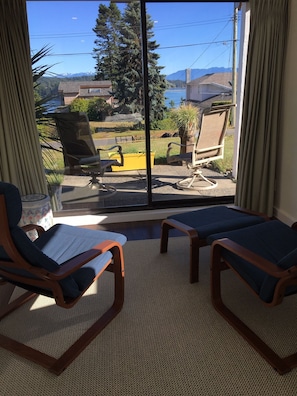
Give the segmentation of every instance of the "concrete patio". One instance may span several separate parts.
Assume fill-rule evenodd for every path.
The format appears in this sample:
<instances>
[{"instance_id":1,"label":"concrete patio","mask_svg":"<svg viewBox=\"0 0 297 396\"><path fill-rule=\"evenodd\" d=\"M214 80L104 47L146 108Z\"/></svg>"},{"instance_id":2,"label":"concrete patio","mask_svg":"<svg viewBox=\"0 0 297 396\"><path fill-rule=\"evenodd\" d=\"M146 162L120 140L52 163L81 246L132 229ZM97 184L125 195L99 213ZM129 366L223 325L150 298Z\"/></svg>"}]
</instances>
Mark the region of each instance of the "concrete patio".
<instances>
[{"instance_id":1,"label":"concrete patio","mask_svg":"<svg viewBox=\"0 0 297 396\"><path fill-rule=\"evenodd\" d=\"M111 185L116 188L116 193L112 194L103 193L90 189L87 185L90 178L87 176L73 176L65 175L62 187L62 200L63 210L92 209L117 208L128 206L147 205L147 195L146 170L140 170L138 171L106 172L103 180L106 185ZM155 165L152 170L152 196L153 202L165 202L183 199L193 199L209 197L234 196L236 185L229 177L220 174L209 169L204 169L203 174L208 177L215 179L218 183L217 187L209 190L180 190L176 188L176 182L190 175L190 170L183 166L161 165Z\"/></svg>"}]
</instances>

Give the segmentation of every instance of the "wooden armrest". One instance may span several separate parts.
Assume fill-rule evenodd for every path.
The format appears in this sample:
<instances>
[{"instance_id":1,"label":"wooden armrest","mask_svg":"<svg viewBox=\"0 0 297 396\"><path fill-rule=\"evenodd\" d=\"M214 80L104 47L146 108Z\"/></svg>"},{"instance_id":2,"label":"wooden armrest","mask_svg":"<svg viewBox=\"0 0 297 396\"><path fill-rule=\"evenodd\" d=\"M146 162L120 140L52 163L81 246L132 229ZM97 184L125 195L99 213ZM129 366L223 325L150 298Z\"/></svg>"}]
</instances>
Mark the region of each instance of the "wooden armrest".
<instances>
[{"instance_id":1,"label":"wooden armrest","mask_svg":"<svg viewBox=\"0 0 297 396\"><path fill-rule=\"evenodd\" d=\"M87 263L103 253L106 252L115 247L119 249L122 247L118 242L114 241L107 240L97 245L85 252L62 264L58 270L52 273L47 274L49 279L56 280L61 280L75 272L82 267Z\"/></svg>"},{"instance_id":2,"label":"wooden armrest","mask_svg":"<svg viewBox=\"0 0 297 396\"><path fill-rule=\"evenodd\" d=\"M223 248L235 254L239 257L247 261L251 264L270 275L277 278L281 278L287 276L292 273L297 272L297 267L293 266L288 269L284 269L272 263L264 258L253 252L247 249L233 241L227 238L222 238L224 239L217 240L213 242L212 247L213 251L217 254L222 254L217 251Z\"/></svg>"},{"instance_id":3,"label":"wooden armrest","mask_svg":"<svg viewBox=\"0 0 297 396\"><path fill-rule=\"evenodd\" d=\"M28 233L27 232L36 230L36 231L39 237L43 232L44 234L45 230L42 226L34 224L28 224L26 225L25 225L21 227L24 231L24 232Z\"/></svg>"}]
</instances>

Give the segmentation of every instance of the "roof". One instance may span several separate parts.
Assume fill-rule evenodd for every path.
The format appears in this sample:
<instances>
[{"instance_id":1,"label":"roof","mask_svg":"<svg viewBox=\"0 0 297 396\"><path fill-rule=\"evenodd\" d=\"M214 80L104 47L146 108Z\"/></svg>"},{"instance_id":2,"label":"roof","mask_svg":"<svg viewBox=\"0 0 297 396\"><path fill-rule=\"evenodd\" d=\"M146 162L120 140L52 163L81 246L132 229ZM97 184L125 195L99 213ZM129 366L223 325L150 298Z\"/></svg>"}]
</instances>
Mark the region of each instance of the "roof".
<instances>
[{"instance_id":1,"label":"roof","mask_svg":"<svg viewBox=\"0 0 297 396\"><path fill-rule=\"evenodd\" d=\"M94 89L98 88L105 89L106 91L111 89L112 84L110 80L107 80L103 81L64 81L59 83L58 90L59 92L63 92L64 94L68 94L73 93L77 94L82 90Z\"/></svg>"},{"instance_id":2,"label":"roof","mask_svg":"<svg viewBox=\"0 0 297 396\"><path fill-rule=\"evenodd\" d=\"M79 92L79 96L82 97L94 97L101 96L99 97L107 96L111 96L111 87L105 88L96 88L92 87L90 88L80 88Z\"/></svg>"},{"instance_id":3,"label":"roof","mask_svg":"<svg viewBox=\"0 0 297 396\"><path fill-rule=\"evenodd\" d=\"M215 73L207 74L203 76L193 80L186 84L188 85L192 85L211 84L217 84L223 86L231 87L232 76L232 72L223 72L219 73Z\"/></svg>"}]
</instances>

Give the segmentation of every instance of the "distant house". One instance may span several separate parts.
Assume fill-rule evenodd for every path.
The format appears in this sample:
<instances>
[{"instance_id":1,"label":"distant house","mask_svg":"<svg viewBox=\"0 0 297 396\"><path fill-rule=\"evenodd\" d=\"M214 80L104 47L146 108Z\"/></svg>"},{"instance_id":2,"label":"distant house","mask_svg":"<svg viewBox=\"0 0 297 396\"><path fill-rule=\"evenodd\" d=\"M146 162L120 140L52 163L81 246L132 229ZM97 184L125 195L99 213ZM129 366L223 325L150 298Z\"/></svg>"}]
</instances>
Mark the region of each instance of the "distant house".
<instances>
[{"instance_id":1,"label":"distant house","mask_svg":"<svg viewBox=\"0 0 297 396\"><path fill-rule=\"evenodd\" d=\"M114 98L111 93L112 91L112 86L111 81L66 81L60 82L58 87L58 91L61 97L62 104L67 105L71 104L74 99L79 98L89 99L92 98L101 98L111 105L113 105Z\"/></svg>"},{"instance_id":2,"label":"distant house","mask_svg":"<svg viewBox=\"0 0 297 396\"><path fill-rule=\"evenodd\" d=\"M186 102L192 102L201 104L205 102L221 100L230 100L232 97L232 72L224 72L222 73L217 73L207 74L201 77L191 81L187 83L186 88Z\"/></svg>"}]
</instances>

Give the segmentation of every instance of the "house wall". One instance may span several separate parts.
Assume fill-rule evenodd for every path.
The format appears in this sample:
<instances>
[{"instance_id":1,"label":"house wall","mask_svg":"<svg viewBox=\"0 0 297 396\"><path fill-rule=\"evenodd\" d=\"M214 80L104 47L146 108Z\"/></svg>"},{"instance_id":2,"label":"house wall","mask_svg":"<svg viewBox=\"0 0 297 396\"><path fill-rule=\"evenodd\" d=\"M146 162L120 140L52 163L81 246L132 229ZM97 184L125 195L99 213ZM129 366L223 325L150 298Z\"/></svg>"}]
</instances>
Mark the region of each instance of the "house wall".
<instances>
[{"instance_id":1,"label":"house wall","mask_svg":"<svg viewBox=\"0 0 297 396\"><path fill-rule=\"evenodd\" d=\"M296 76L297 64L297 52L296 48L297 36L297 1L291 0L290 4L289 37L285 62L285 66L283 90L283 96L281 112L282 116L280 131L279 152L277 171L277 181L275 201L275 213L279 219L289 224L297 220L297 127L297 80Z\"/></svg>"},{"instance_id":2,"label":"house wall","mask_svg":"<svg viewBox=\"0 0 297 396\"><path fill-rule=\"evenodd\" d=\"M203 101L214 96L219 95L222 93L230 93L230 88L222 86L219 87L217 84L197 84L199 85L192 84L188 84L187 87L187 100L199 101Z\"/></svg>"},{"instance_id":3,"label":"house wall","mask_svg":"<svg viewBox=\"0 0 297 396\"><path fill-rule=\"evenodd\" d=\"M63 96L62 94L63 101L64 99L64 104L65 106L70 105L77 96L77 94L71 95L73 94L64 94Z\"/></svg>"}]
</instances>

